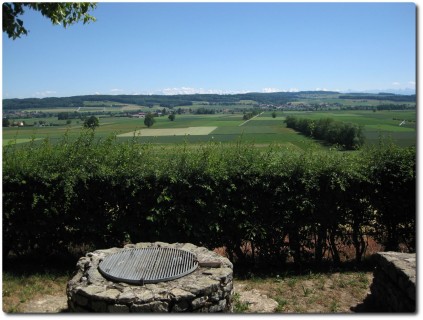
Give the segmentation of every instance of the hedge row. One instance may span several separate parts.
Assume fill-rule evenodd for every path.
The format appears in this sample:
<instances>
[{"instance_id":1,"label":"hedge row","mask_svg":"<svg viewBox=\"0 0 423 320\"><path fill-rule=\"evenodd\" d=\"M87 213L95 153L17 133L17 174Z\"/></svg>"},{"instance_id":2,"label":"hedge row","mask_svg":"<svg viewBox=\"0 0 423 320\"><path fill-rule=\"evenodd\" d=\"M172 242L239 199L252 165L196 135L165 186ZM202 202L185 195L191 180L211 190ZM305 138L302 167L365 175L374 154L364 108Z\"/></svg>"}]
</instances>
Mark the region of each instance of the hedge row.
<instances>
[{"instance_id":1,"label":"hedge row","mask_svg":"<svg viewBox=\"0 0 423 320\"><path fill-rule=\"evenodd\" d=\"M362 132L362 128L356 124L348 123L337 121L331 118L324 118L317 120L287 116L285 122L288 128L291 128L304 134L307 136L326 141L331 144L338 145L347 150L357 150L363 145L365 138Z\"/></svg>"},{"instance_id":2,"label":"hedge row","mask_svg":"<svg viewBox=\"0 0 423 320\"><path fill-rule=\"evenodd\" d=\"M23 254L34 250L44 254L86 244L99 248L121 245L126 242L152 241L191 242L212 248L225 247L230 258L248 262L281 263L292 257L297 263L305 261L321 262L328 254L337 263L342 257L342 248L349 245L355 247L355 259L361 260L365 252L367 235L371 235L390 250L397 248L400 243L407 245L412 252L415 248L415 148L402 149L391 145L353 153L327 152L305 152L291 153L276 145L263 150L241 142L228 146L211 142L198 147L187 145L163 148L139 143L135 140L125 143L117 143L115 137L101 140L88 131L73 142L66 137L60 143L52 145L47 139L41 146L31 142L27 147L9 146L3 148L3 250ZM254 254L248 254L242 249L247 244Z\"/></svg>"}]
</instances>

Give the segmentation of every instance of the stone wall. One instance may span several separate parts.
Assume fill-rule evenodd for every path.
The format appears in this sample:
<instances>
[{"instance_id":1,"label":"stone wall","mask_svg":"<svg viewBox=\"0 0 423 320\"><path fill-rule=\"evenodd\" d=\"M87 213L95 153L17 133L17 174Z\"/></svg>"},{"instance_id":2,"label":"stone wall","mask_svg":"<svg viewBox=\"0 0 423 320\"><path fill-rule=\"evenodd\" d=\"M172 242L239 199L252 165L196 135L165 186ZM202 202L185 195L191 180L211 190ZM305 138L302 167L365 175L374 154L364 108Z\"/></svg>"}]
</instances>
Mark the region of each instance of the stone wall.
<instances>
[{"instance_id":1,"label":"stone wall","mask_svg":"<svg viewBox=\"0 0 423 320\"><path fill-rule=\"evenodd\" d=\"M159 242L154 243L141 243L128 245L124 248L169 247L186 250L195 253L199 262L199 267L192 273L174 280L152 284L138 285L133 285L121 282L112 282L102 276L98 270L99 263L107 254L111 254L124 249L120 248L103 249L90 253L78 260L76 273L68 283L67 290L69 312L116 312L120 313L139 312L232 312L233 278L233 265L229 260L203 247L198 247L189 243L183 244L179 243L171 244Z\"/></svg>"},{"instance_id":2,"label":"stone wall","mask_svg":"<svg viewBox=\"0 0 423 320\"><path fill-rule=\"evenodd\" d=\"M412 254L395 252L381 252L374 255L376 261L376 265L373 282L370 288L373 302L379 309L388 312L416 312L416 254Z\"/></svg>"}]
</instances>

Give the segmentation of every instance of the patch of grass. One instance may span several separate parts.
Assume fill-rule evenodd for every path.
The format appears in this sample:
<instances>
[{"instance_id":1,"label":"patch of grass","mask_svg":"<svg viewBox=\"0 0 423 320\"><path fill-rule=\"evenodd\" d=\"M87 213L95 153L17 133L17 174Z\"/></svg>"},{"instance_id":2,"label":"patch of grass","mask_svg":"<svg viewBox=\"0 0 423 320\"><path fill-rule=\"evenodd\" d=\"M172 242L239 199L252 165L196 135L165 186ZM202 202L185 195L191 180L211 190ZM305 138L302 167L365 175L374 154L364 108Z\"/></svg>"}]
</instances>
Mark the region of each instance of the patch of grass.
<instances>
[{"instance_id":1,"label":"patch of grass","mask_svg":"<svg viewBox=\"0 0 423 320\"><path fill-rule=\"evenodd\" d=\"M309 288L307 288L303 285L301 286L303 291L304 297L308 297L310 294L314 293L314 290L313 290Z\"/></svg>"},{"instance_id":2,"label":"patch of grass","mask_svg":"<svg viewBox=\"0 0 423 320\"><path fill-rule=\"evenodd\" d=\"M282 279L278 277L264 277L245 280L234 279L234 283L241 283L245 291L249 291L254 289L275 300L279 304L274 312L293 313L342 313L351 312L351 308L357 305L363 301L367 295L372 276L372 271L367 272L317 273L311 272L304 275L285 275Z\"/></svg>"},{"instance_id":3,"label":"patch of grass","mask_svg":"<svg viewBox=\"0 0 423 320\"><path fill-rule=\"evenodd\" d=\"M338 281L338 287L341 288L346 288L348 284L347 282L341 274Z\"/></svg>"},{"instance_id":4,"label":"patch of grass","mask_svg":"<svg viewBox=\"0 0 423 320\"><path fill-rule=\"evenodd\" d=\"M366 274L367 273L360 272L362 273L358 273L357 280L358 286L361 288L367 288L369 284L369 280Z\"/></svg>"},{"instance_id":5,"label":"patch of grass","mask_svg":"<svg viewBox=\"0 0 423 320\"><path fill-rule=\"evenodd\" d=\"M325 290L325 287L326 281L324 277L319 277L318 280L317 284L317 288L320 290Z\"/></svg>"},{"instance_id":6,"label":"patch of grass","mask_svg":"<svg viewBox=\"0 0 423 320\"><path fill-rule=\"evenodd\" d=\"M290 287L291 289L295 287L298 281L298 278L296 277L292 277L294 278L290 278L286 280L286 282L289 288Z\"/></svg>"},{"instance_id":7,"label":"patch of grass","mask_svg":"<svg viewBox=\"0 0 423 320\"><path fill-rule=\"evenodd\" d=\"M339 306L337 301L332 301L332 303L330 305L330 311L334 313L335 313L339 310Z\"/></svg>"},{"instance_id":8,"label":"patch of grass","mask_svg":"<svg viewBox=\"0 0 423 320\"><path fill-rule=\"evenodd\" d=\"M3 271L2 288L3 305L2 303L3 312L10 313L22 312L21 305L41 295L46 295L65 294L66 286L69 276L67 275L56 275L47 273L45 274L21 275L17 275Z\"/></svg>"},{"instance_id":9,"label":"patch of grass","mask_svg":"<svg viewBox=\"0 0 423 320\"><path fill-rule=\"evenodd\" d=\"M276 296L274 300L278 303L278 305L275 310L275 312L281 312L285 311L285 308L288 303L288 301L287 300L282 298L278 296L277 298Z\"/></svg>"},{"instance_id":10,"label":"patch of grass","mask_svg":"<svg viewBox=\"0 0 423 320\"><path fill-rule=\"evenodd\" d=\"M249 310L248 304L240 301L240 295L237 293L236 292L233 296L233 312L236 313L243 313Z\"/></svg>"}]
</instances>

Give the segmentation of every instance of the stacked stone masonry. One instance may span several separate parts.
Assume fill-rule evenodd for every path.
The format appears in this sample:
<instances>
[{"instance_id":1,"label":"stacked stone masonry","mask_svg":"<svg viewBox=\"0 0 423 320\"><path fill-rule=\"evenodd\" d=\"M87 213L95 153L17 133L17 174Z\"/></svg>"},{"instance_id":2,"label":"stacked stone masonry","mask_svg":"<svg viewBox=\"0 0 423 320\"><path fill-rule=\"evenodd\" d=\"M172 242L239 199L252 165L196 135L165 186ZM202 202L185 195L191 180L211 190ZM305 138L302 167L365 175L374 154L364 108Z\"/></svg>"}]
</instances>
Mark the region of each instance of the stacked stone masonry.
<instances>
[{"instance_id":1,"label":"stacked stone masonry","mask_svg":"<svg viewBox=\"0 0 423 320\"><path fill-rule=\"evenodd\" d=\"M416 312L416 254L412 254L395 252L381 252L374 255L376 265L373 282L370 289L373 300L380 309L387 312Z\"/></svg>"},{"instance_id":2,"label":"stacked stone masonry","mask_svg":"<svg viewBox=\"0 0 423 320\"><path fill-rule=\"evenodd\" d=\"M161 313L170 312L232 312L233 280L233 265L229 260L208 249L189 244L154 242L156 243L141 243L128 245L123 248L114 248L94 251L79 259L76 272L67 285L68 308L70 312L99 312L104 313L157 312ZM199 261L213 261L213 267L199 266L194 272L178 279L153 284L133 285L121 282L113 282L103 277L98 270L98 265L106 255L130 248L146 248L148 247L171 247L186 250L194 253Z\"/></svg>"}]
</instances>

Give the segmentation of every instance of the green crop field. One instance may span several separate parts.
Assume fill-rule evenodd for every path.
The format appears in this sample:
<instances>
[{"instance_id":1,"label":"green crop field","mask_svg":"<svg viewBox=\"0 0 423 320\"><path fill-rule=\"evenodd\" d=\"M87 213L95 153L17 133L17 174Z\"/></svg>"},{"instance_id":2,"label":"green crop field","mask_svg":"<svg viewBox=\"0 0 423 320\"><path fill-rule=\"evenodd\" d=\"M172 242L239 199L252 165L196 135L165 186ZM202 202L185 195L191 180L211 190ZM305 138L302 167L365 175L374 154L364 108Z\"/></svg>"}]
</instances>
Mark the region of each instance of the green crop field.
<instances>
[{"instance_id":1,"label":"green crop field","mask_svg":"<svg viewBox=\"0 0 423 320\"><path fill-rule=\"evenodd\" d=\"M274 143L296 148L305 149L311 147L325 149L329 148L286 127L284 121L287 114L311 119L332 118L338 121L355 123L362 126L366 139L366 144L376 144L382 137L391 139L400 146L416 145L416 111L355 111L348 110L344 111L295 111L276 112L276 117L272 118L272 112L267 111L247 121L243 120L243 113L219 113L208 115L185 114L177 115L175 121L171 121L165 116L155 118L156 122L150 129L145 126L143 118L100 116L100 125L96 130L96 135L102 138L116 133L118 139L123 141L137 137L138 141L165 145L184 142L199 143L210 141L224 142L232 142L240 139L260 145L266 145ZM82 129L82 120L72 119L71 124L66 124L66 120L57 120L57 117L33 118L25 119L26 127L9 127L3 128L3 145L13 142L22 143L49 138L53 141L61 139L65 133L70 137L78 137ZM39 120L44 121L45 126L39 126Z\"/></svg>"},{"instance_id":2,"label":"green crop field","mask_svg":"<svg viewBox=\"0 0 423 320\"><path fill-rule=\"evenodd\" d=\"M311 119L330 118L340 121L354 123L362 126L366 139L366 144L374 144L378 142L381 137L392 139L397 144L403 146L415 145L417 140L416 133L416 111L379 111L375 112L371 111L332 111L330 112L284 112L288 114ZM402 124L401 124L404 120L406 121Z\"/></svg>"}]
</instances>

